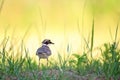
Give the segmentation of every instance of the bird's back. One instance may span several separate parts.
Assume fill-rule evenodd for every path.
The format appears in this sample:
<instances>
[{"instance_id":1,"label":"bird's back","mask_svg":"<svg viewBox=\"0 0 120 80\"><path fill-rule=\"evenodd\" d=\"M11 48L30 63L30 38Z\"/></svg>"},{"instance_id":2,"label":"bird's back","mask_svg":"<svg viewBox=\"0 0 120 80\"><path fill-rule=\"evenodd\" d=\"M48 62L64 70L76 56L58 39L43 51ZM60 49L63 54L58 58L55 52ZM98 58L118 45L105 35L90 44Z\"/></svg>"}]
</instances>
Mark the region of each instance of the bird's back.
<instances>
[{"instance_id":1,"label":"bird's back","mask_svg":"<svg viewBox=\"0 0 120 80\"><path fill-rule=\"evenodd\" d=\"M43 54L47 54L45 55L49 56L51 55L51 51L49 47L46 45L42 45L42 47L38 48L36 54L36 55Z\"/></svg>"}]
</instances>

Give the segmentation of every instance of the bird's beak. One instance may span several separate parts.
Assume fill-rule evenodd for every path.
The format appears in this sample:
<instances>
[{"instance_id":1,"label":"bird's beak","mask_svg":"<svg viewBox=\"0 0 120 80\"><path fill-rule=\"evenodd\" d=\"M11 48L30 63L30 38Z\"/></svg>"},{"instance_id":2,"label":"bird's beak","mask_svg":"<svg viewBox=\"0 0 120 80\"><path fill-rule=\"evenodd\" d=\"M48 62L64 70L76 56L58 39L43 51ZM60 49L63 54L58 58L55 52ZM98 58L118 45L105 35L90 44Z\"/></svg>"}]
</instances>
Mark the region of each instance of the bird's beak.
<instances>
[{"instance_id":1,"label":"bird's beak","mask_svg":"<svg viewBox=\"0 0 120 80\"><path fill-rule=\"evenodd\" d=\"M50 42L50 44L55 44L52 42Z\"/></svg>"}]
</instances>

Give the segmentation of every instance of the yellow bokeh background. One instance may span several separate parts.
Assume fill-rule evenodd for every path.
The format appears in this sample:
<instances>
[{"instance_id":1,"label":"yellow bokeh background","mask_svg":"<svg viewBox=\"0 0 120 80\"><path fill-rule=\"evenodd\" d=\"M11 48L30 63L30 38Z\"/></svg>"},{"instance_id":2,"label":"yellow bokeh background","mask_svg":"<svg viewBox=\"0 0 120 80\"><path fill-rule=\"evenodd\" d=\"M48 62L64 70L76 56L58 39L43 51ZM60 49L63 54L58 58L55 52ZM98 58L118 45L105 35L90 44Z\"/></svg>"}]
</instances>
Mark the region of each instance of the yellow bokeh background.
<instances>
[{"instance_id":1,"label":"yellow bokeh background","mask_svg":"<svg viewBox=\"0 0 120 80\"><path fill-rule=\"evenodd\" d=\"M94 18L95 29L94 46L95 47L99 46L106 42L111 42L114 37L116 27L119 22L120 10L119 8L120 2L119 0L0 0L0 2L2 6L0 14L0 38L1 42L5 36L10 38L11 39L13 44L16 46L18 45L19 41L24 40L25 46L28 48L31 55L35 55L36 49L41 45L41 41L46 38L51 40L56 44L51 46L54 55L56 52L65 53L67 52L67 46L69 45L71 54L72 53L81 53L83 50L83 46L85 45L84 38L86 38L86 39L90 36L91 32L92 25L93 19ZM118 40L120 40L120 31L118 31ZM111 40L110 29L113 37Z\"/></svg>"}]
</instances>

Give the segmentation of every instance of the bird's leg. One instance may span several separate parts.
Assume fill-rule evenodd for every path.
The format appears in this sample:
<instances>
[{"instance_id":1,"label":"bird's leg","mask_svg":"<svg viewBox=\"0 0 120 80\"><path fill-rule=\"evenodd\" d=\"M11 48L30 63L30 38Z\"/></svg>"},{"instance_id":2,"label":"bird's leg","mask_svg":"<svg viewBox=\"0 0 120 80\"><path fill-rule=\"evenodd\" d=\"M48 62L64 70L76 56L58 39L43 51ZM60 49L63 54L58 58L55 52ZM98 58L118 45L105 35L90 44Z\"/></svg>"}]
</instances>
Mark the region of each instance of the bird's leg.
<instances>
[{"instance_id":1,"label":"bird's leg","mask_svg":"<svg viewBox=\"0 0 120 80\"><path fill-rule=\"evenodd\" d=\"M48 57L47 59L47 68L48 66Z\"/></svg>"},{"instance_id":2,"label":"bird's leg","mask_svg":"<svg viewBox=\"0 0 120 80\"><path fill-rule=\"evenodd\" d=\"M38 70L40 66L40 59L39 57L39 61Z\"/></svg>"}]
</instances>

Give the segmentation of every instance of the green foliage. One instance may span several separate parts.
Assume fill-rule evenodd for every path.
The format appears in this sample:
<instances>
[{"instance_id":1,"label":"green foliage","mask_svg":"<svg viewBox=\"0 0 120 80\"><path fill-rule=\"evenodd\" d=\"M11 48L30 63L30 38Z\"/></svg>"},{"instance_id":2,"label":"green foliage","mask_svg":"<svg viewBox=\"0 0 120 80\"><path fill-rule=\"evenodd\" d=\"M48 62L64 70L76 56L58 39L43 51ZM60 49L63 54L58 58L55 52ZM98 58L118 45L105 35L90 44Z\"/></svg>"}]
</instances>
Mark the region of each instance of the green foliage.
<instances>
[{"instance_id":1,"label":"green foliage","mask_svg":"<svg viewBox=\"0 0 120 80\"><path fill-rule=\"evenodd\" d=\"M85 74L86 72L86 70L85 65L86 67L88 63L88 59L86 54L81 55L77 54L73 54L73 55L75 58L75 60L70 61L72 62L76 65L76 69L79 74Z\"/></svg>"},{"instance_id":2,"label":"green foliage","mask_svg":"<svg viewBox=\"0 0 120 80\"><path fill-rule=\"evenodd\" d=\"M103 60L102 58L103 64L103 70L104 74L108 77L106 78L110 78L113 77L114 79L118 78L118 77L120 73L120 51L117 47L116 45L117 45L115 41L114 43L110 44L104 44L104 46L105 50L101 52L103 53L102 54Z\"/></svg>"},{"instance_id":3,"label":"green foliage","mask_svg":"<svg viewBox=\"0 0 120 80\"><path fill-rule=\"evenodd\" d=\"M119 76L120 72L120 49L118 47L119 42L116 42L117 38L117 36L118 26L117 26L115 34L115 38L113 43L112 44L108 43L105 43L104 46L104 50L101 49L102 57L103 65L102 69L103 67L103 71L106 76L108 79L112 77L113 78L116 80L117 78L118 80L118 78L120 75Z\"/></svg>"}]
</instances>

